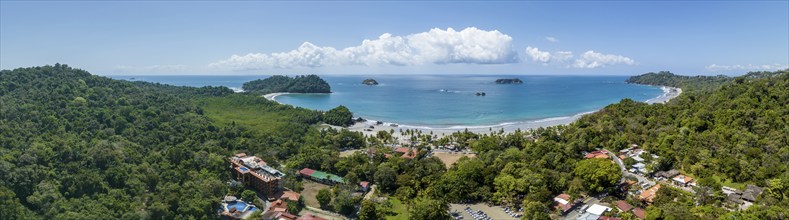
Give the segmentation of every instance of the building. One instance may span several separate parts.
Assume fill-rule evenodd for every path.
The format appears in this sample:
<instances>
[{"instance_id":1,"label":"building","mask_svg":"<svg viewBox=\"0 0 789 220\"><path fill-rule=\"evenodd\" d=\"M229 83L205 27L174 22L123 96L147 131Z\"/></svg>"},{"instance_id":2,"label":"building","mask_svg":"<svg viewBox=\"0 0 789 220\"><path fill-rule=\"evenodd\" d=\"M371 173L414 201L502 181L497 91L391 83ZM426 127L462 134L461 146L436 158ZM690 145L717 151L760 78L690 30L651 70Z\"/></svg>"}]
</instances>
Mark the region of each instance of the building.
<instances>
[{"instance_id":1,"label":"building","mask_svg":"<svg viewBox=\"0 0 789 220\"><path fill-rule=\"evenodd\" d=\"M600 215L595 215L587 212L580 215L575 219L578 220L598 220L600 217Z\"/></svg>"},{"instance_id":2,"label":"building","mask_svg":"<svg viewBox=\"0 0 789 220\"><path fill-rule=\"evenodd\" d=\"M234 177L245 186L250 187L271 198L282 189L282 183L281 178L285 176L285 174L267 165L265 161L255 156L248 156L244 153L239 153L230 158L231 166L231 171Z\"/></svg>"},{"instance_id":3,"label":"building","mask_svg":"<svg viewBox=\"0 0 789 220\"><path fill-rule=\"evenodd\" d=\"M304 177L312 180L318 182L331 185L341 183L345 183L345 180L343 178L336 175L314 170L307 168L303 168L303 169L299 171L299 174Z\"/></svg>"},{"instance_id":4,"label":"building","mask_svg":"<svg viewBox=\"0 0 789 220\"><path fill-rule=\"evenodd\" d=\"M367 181L361 181L359 184L359 185L361 188L359 188L363 191L361 192L368 192L370 189L370 183Z\"/></svg>"},{"instance_id":5,"label":"building","mask_svg":"<svg viewBox=\"0 0 789 220\"><path fill-rule=\"evenodd\" d=\"M588 213L590 213L594 215L601 216L607 211L609 211L612 209L609 207L597 204L593 204L593 205L589 207L586 211Z\"/></svg>"},{"instance_id":6,"label":"building","mask_svg":"<svg viewBox=\"0 0 789 220\"><path fill-rule=\"evenodd\" d=\"M645 219L646 213L647 212L643 209L639 208L635 208L634 210L633 208L633 214L640 219Z\"/></svg>"},{"instance_id":7,"label":"building","mask_svg":"<svg viewBox=\"0 0 789 220\"><path fill-rule=\"evenodd\" d=\"M595 151L585 154L584 159L597 158L607 159L609 158L608 153L608 151L604 150L597 150L599 151Z\"/></svg>"},{"instance_id":8,"label":"building","mask_svg":"<svg viewBox=\"0 0 789 220\"><path fill-rule=\"evenodd\" d=\"M728 201L739 204L743 204L745 201L750 202L755 202L759 194L763 193L763 188L752 185L746 185L746 191L740 191L732 188L724 189L724 192L729 191L727 199Z\"/></svg>"},{"instance_id":9,"label":"building","mask_svg":"<svg viewBox=\"0 0 789 220\"><path fill-rule=\"evenodd\" d=\"M285 190L287 191L281 191L274 196L277 198L286 201L298 201L300 197L300 194L289 190Z\"/></svg>"},{"instance_id":10,"label":"building","mask_svg":"<svg viewBox=\"0 0 789 220\"><path fill-rule=\"evenodd\" d=\"M621 211L619 212L628 212L632 210L633 208L631 205L624 201L620 200L615 202L616 207Z\"/></svg>"},{"instance_id":11,"label":"building","mask_svg":"<svg viewBox=\"0 0 789 220\"><path fill-rule=\"evenodd\" d=\"M403 147L398 147L393 150L397 153L401 153L402 154L401 156L402 158L413 159L417 156L418 152L416 149L412 149Z\"/></svg>"},{"instance_id":12,"label":"building","mask_svg":"<svg viewBox=\"0 0 789 220\"><path fill-rule=\"evenodd\" d=\"M693 178L685 175L678 175L672 178L672 179L674 182L676 184L683 187L686 187L690 185L695 185L694 181L693 183Z\"/></svg>"},{"instance_id":13,"label":"building","mask_svg":"<svg viewBox=\"0 0 789 220\"><path fill-rule=\"evenodd\" d=\"M660 178L670 179L680 174L678 170L674 169L667 171L659 171L654 174L655 177Z\"/></svg>"},{"instance_id":14,"label":"building","mask_svg":"<svg viewBox=\"0 0 789 220\"><path fill-rule=\"evenodd\" d=\"M655 197L657 192L661 187L661 185L660 184L656 184L656 185L643 191L639 196L638 199L644 202L649 203L651 204L653 201Z\"/></svg>"},{"instance_id":15,"label":"building","mask_svg":"<svg viewBox=\"0 0 789 220\"><path fill-rule=\"evenodd\" d=\"M555 202L555 207L558 211L559 209L563 215L567 213L574 208L577 203L578 202L571 202L570 197L568 194L560 194L553 199Z\"/></svg>"}]
</instances>

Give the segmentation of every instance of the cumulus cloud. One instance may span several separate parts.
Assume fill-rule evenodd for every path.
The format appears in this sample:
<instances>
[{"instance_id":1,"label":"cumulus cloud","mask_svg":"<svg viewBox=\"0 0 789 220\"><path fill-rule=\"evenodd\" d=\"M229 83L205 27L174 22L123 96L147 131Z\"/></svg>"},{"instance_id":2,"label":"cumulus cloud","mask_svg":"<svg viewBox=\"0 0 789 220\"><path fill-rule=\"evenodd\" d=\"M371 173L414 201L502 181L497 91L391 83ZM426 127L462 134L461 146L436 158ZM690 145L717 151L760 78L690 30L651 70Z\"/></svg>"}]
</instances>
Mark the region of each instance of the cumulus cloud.
<instances>
[{"instance_id":1,"label":"cumulus cloud","mask_svg":"<svg viewBox=\"0 0 789 220\"><path fill-rule=\"evenodd\" d=\"M553 43L558 42L560 41L558 39L554 37L549 36L545 38L546 40Z\"/></svg>"},{"instance_id":2,"label":"cumulus cloud","mask_svg":"<svg viewBox=\"0 0 789 220\"><path fill-rule=\"evenodd\" d=\"M545 64L552 62L558 62L560 63L565 62L573 57L573 53L569 51L557 51L553 52L543 51L539 50L539 48L531 47L530 46L526 48L526 55L532 59L532 60L537 62L541 62Z\"/></svg>"},{"instance_id":3,"label":"cumulus cloud","mask_svg":"<svg viewBox=\"0 0 789 220\"><path fill-rule=\"evenodd\" d=\"M730 71L735 70L758 71L773 71L778 70L789 69L789 64L776 64L754 65L750 64L746 65L723 65L711 64L705 68L710 71Z\"/></svg>"},{"instance_id":4,"label":"cumulus cloud","mask_svg":"<svg viewBox=\"0 0 789 220\"><path fill-rule=\"evenodd\" d=\"M572 66L578 68L593 68L604 67L610 65L622 64L629 65L633 65L636 63L633 59L620 55L608 54L604 54L596 52L589 50L580 55L579 59L576 59Z\"/></svg>"},{"instance_id":5,"label":"cumulus cloud","mask_svg":"<svg viewBox=\"0 0 789 220\"><path fill-rule=\"evenodd\" d=\"M341 49L317 46L307 41L296 49L287 52L264 54L266 53L251 53L244 55L233 55L227 59L208 64L212 68L239 70L249 70L275 68L315 67L343 65L396 65L403 66L412 65L462 63L479 64L496 64L518 62L517 54L514 50L511 37L496 30L490 31L470 27L459 31L449 28L445 30L435 28L427 32L412 34L405 36L396 36L386 33L373 40L366 39L360 45Z\"/></svg>"},{"instance_id":6,"label":"cumulus cloud","mask_svg":"<svg viewBox=\"0 0 789 220\"><path fill-rule=\"evenodd\" d=\"M550 62L551 58L551 53L546 51L541 51L537 48L531 47L527 47L526 50L526 55L527 55L534 61L543 62L541 63L546 63Z\"/></svg>"}]
</instances>

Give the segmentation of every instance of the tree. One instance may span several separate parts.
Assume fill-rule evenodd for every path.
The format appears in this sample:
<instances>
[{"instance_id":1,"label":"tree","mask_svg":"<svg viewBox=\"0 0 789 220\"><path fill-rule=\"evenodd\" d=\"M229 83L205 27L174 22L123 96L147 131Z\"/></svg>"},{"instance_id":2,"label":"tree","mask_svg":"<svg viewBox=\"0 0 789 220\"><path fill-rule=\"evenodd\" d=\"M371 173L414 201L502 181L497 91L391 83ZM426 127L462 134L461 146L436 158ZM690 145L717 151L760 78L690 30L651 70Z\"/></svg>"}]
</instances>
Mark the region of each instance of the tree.
<instances>
[{"instance_id":1,"label":"tree","mask_svg":"<svg viewBox=\"0 0 789 220\"><path fill-rule=\"evenodd\" d=\"M607 187L614 186L620 179L622 175L619 167L610 160L606 159L593 158L591 159L585 159L578 163L573 174L580 177L584 181L584 185L588 188L590 192L596 193L601 192Z\"/></svg>"},{"instance_id":2,"label":"tree","mask_svg":"<svg viewBox=\"0 0 789 220\"><path fill-rule=\"evenodd\" d=\"M379 165L374 177L375 180L378 185L379 189L386 192L390 192L394 190L396 185L395 186L397 175L395 170L385 164Z\"/></svg>"},{"instance_id":3,"label":"tree","mask_svg":"<svg viewBox=\"0 0 789 220\"><path fill-rule=\"evenodd\" d=\"M449 207L449 204L441 200L432 199L425 197L420 197L415 200L414 205L409 211L409 219L432 219L436 220L451 219L448 211Z\"/></svg>"},{"instance_id":4,"label":"tree","mask_svg":"<svg viewBox=\"0 0 789 220\"><path fill-rule=\"evenodd\" d=\"M383 218L380 216L378 216L377 205L376 203L369 200L364 200L363 202L362 200L361 208L359 212L359 219L362 220L375 220Z\"/></svg>"},{"instance_id":5,"label":"tree","mask_svg":"<svg viewBox=\"0 0 789 220\"><path fill-rule=\"evenodd\" d=\"M316 195L316 199L319 203L322 209L329 209L330 207L330 203L332 199L332 196L330 191L328 190L330 189L323 188L325 189L320 189Z\"/></svg>"},{"instance_id":6,"label":"tree","mask_svg":"<svg viewBox=\"0 0 789 220\"><path fill-rule=\"evenodd\" d=\"M524 200L523 202L524 214L522 218L523 219L535 220L546 219L550 219L550 217L547 212L547 210L548 210L546 205L540 202L532 201L528 200Z\"/></svg>"},{"instance_id":7,"label":"tree","mask_svg":"<svg viewBox=\"0 0 789 220\"><path fill-rule=\"evenodd\" d=\"M353 118L352 120L353 115L347 107L341 105L337 107L328 111L323 114L322 119L325 123L332 125L339 126L348 126L353 124Z\"/></svg>"},{"instance_id":8,"label":"tree","mask_svg":"<svg viewBox=\"0 0 789 220\"><path fill-rule=\"evenodd\" d=\"M254 191L250 190L244 190L241 194L241 198L249 202L253 202L256 200L257 196L257 195Z\"/></svg>"},{"instance_id":9,"label":"tree","mask_svg":"<svg viewBox=\"0 0 789 220\"><path fill-rule=\"evenodd\" d=\"M300 213L305 206L304 200L303 196L299 196L298 200L296 201L291 201L287 203L287 208L288 212L297 214Z\"/></svg>"}]
</instances>

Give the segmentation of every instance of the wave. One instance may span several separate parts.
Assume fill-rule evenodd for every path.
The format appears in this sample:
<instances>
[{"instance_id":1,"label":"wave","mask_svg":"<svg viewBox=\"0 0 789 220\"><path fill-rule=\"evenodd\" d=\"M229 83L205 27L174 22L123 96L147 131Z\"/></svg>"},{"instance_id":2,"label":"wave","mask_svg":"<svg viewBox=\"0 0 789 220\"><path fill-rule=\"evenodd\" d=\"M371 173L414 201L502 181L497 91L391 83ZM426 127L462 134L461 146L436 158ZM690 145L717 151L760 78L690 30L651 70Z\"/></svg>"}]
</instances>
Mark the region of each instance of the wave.
<instances>
[{"instance_id":1,"label":"wave","mask_svg":"<svg viewBox=\"0 0 789 220\"><path fill-rule=\"evenodd\" d=\"M393 124L397 124L399 127L391 127L394 128L419 129L424 130L461 130L465 129L474 130L490 128L498 128L521 127L521 126L528 127L530 125L542 127L564 124L568 124L574 121L584 115L597 112L597 110L593 111L590 111L578 113L571 116L553 117L533 120L519 121L506 122L490 125L455 125L447 127L434 127L422 125L412 125L386 122L381 121L383 126L390 126ZM379 120L368 120L367 125L375 125ZM559 122L554 124L549 122Z\"/></svg>"}]
</instances>

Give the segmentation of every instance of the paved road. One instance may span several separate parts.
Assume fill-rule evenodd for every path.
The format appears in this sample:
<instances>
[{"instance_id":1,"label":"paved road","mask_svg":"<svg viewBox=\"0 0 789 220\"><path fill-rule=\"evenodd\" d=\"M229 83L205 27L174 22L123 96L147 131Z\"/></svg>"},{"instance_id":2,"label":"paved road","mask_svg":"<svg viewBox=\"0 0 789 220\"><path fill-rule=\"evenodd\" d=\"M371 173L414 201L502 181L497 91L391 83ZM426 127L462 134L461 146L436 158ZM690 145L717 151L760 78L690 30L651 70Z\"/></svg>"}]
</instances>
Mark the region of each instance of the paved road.
<instances>
[{"instance_id":1,"label":"paved road","mask_svg":"<svg viewBox=\"0 0 789 220\"><path fill-rule=\"evenodd\" d=\"M606 151L607 151L609 156L620 166L620 170L622 173L622 178L621 178L619 183L623 183L625 180L626 175L627 176L632 177L638 179L639 183L648 183L653 186L656 182L652 181L645 177L641 175L634 174L627 171L626 167L621 159L615 155L610 151L606 149L602 149Z\"/></svg>"}]
</instances>

